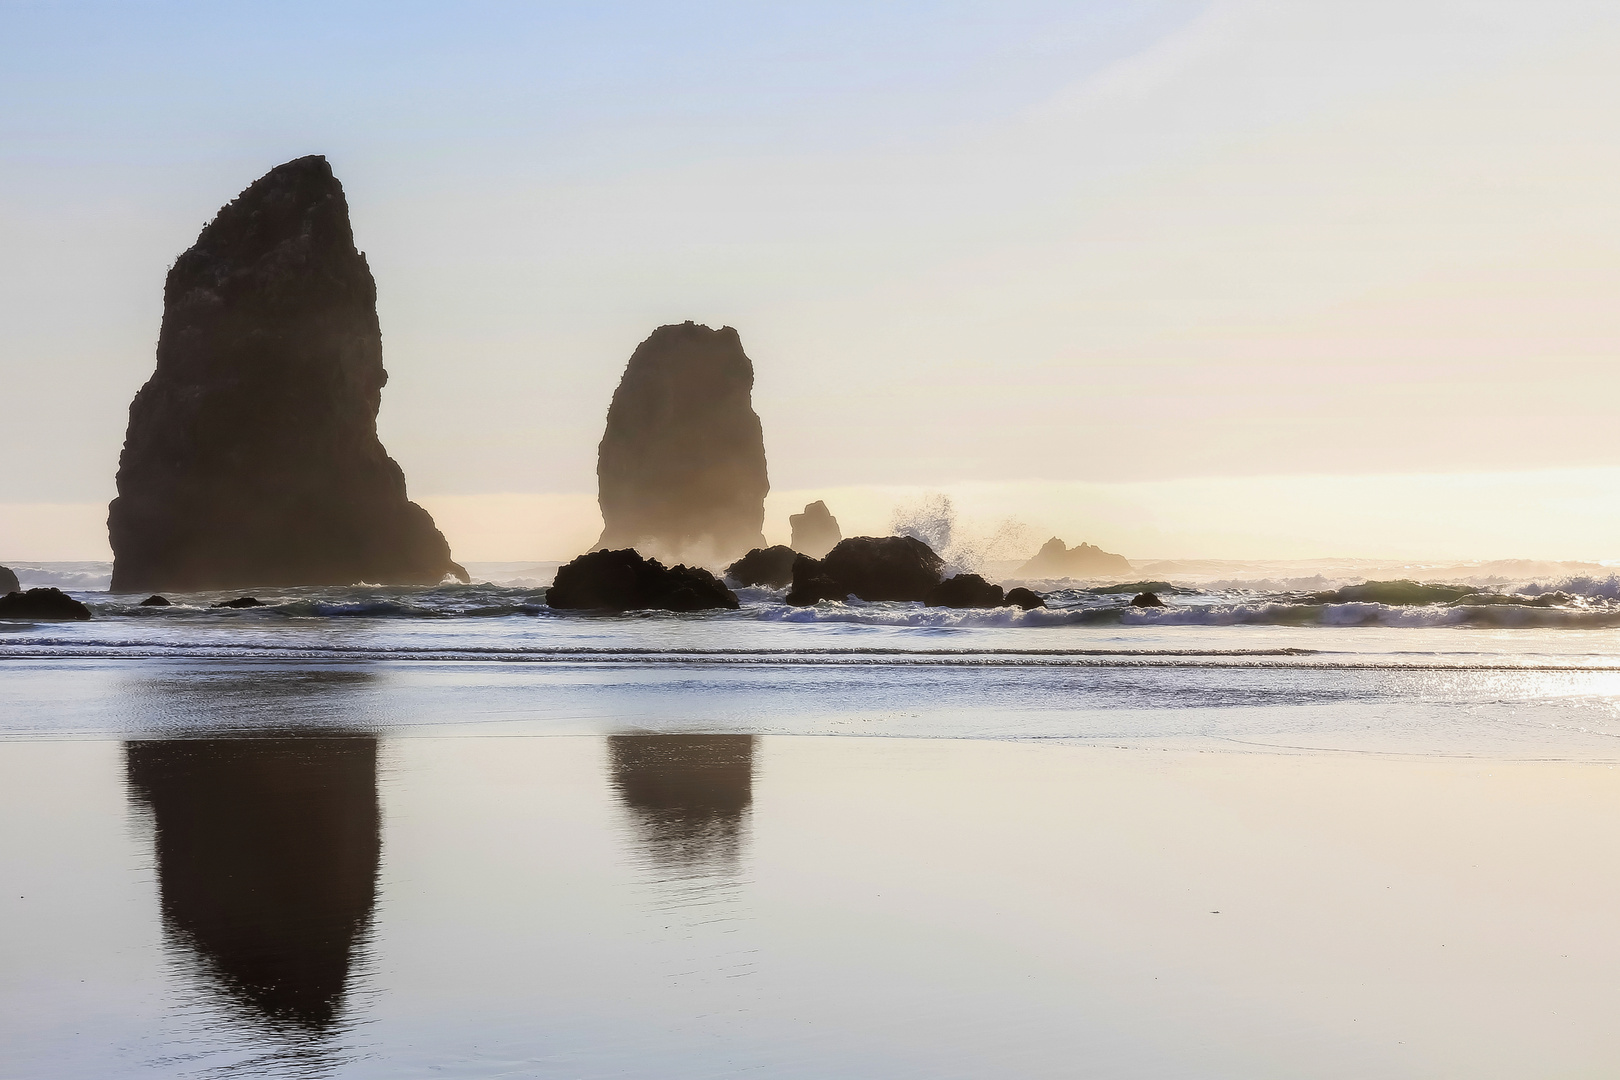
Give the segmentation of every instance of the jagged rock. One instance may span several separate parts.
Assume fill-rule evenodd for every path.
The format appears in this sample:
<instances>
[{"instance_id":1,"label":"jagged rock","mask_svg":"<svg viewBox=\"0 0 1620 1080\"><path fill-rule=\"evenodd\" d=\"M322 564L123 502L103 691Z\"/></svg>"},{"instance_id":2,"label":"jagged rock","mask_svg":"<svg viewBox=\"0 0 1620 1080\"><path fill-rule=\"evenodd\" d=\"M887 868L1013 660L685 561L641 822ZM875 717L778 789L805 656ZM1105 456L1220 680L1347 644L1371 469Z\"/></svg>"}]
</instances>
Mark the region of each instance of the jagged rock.
<instances>
[{"instance_id":1,"label":"jagged rock","mask_svg":"<svg viewBox=\"0 0 1620 1080\"><path fill-rule=\"evenodd\" d=\"M142 601L139 606L146 606L161 607L172 606L170 601L166 597L159 595L152 595Z\"/></svg>"},{"instance_id":2,"label":"jagged rock","mask_svg":"<svg viewBox=\"0 0 1620 1080\"><path fill-rule=\"evenodd\" d=\"M802 514L790 515L791 539L791 548L812 558L822 558L841 541L842 535L839 525L822 500L807 504Z\"/></svg>"},{"instance_id":3,"label":"jagged rock","mask_svg":"<svg viewBox=\"0 0 1620 1080\"><path fill-rule=\"evenodd\" d=\"M1004 599L1006 604L1028 610L1046 607L1044 599L1030 589L1023 587L1016 587L1007 591Z\"/></svg>"},{"instance_id":4,"label":"jagged rock","mask_svg":"<svg viewBox=\"0 0 1620 1080\"><path fill-rule=\"evenodd\" d=\"M220 602L210 605L214 608L241 609L254 608L267 606L265 603L252 596L244 596L232 600Z\"/></svg>"},{"instance_id":5,"label":"jagged rock","mask_svg":"<svg viewBox=\"0 0 1620 1080\"><path fill-rule=\"evenodd\" d=\"M940 581L944 561L921 541L911 537L890 536L881 538L855 537L842 540L820 561L801 555L795 560L792 589L787 597L788 604L804 606L824 599L842 601L852 594L865 601L922 601Z\"/></svg>"},{"instance_id":6,"label":"jagged rock","mask_svg":"<svg viewBox=\"0 0 1620 1080\"><path fill-rule=\"evenodd\" d=\"M928 592L924 602L930 607L975 608L992 608L1002 606L1004 599L1003 588L999 585L988 582L980 575L968 573L957 575L943 581Z\"/></svg>"},{"instance_id":7,"label":"jagged rock","mask_svg":"<svg viewBox=\"0 0 1620 1080\"><path fill-rule=\"evenodd\" d=\"M595 548L633 547L660 557L723 564L752 549L766 546L762 531L764 499L769 490L761 423L751 404L754 370L733 327L712 328L690 322L657 328L633 353L610 405L598 458L599 502L605 526Z\"/></svg>"},{"instance_id":8,"label":"jagged rock","mask_svg":"<svg viewBox=\"0 0 1620 1080\"><path fill-rule=\"evenodd\" d=\"M21 591L20 583L15 573L8 568L0 565L0 596L6 595L12 592Z\"/></svg>"},{"instance_id":9,"label":"jagged rock","mask_svg":"<svg viewBox=\"0 0 1620 1080\"><path fill-rule=\"evenodd\" d=\"M1153 592L1144 592L1134 596L1130 603L1132 607L1142 608L1153 607L1165 607L1164 602Z\"/></svg>"},{"instance_id":10,"label":"jagged rock","mask_svg":"<svg viewBox=\"0 0 1620 1080\"><path fill-rule=\"evenodd\" d=\"M1014 578L1035 580L1119 575L1131 573L1131 564L1122 556L1106 552L1092 545L1083 543L1073 548L1066 548L1062 540L1054 537L1012 575Z\"/></svg>"},{"instance_id":11,"label":"jagged rock","mask_svg":"<svg viewBox=\"0 0 1620 1080\"><path fill-rule=\"evenodd\" d=\"M793 579L793 565L798 556L792 548L780 545L765 548L756 548L727 568L726 576L740 585L781 587L790 584Z\"/></svg>"},{"instance_id":12,"label":"jagged rock","mask_svg":"<svg viewBox=\"0 0 1620 1080\"><path fill-rule=\"evenodd\" d=\"M56 588L31 588L26 591L12 591L0 598L0 619L46 620L53 621L80 621L92 619L91 612L87 606Z\"/></svg>"},{"instance_id":13,"label":"jagged rock","mask_svg":"<svg viewBox=\"0 0 1620 1080\"><path fill-rule=\"evenodd\" d=\"M559 568L546 598L549 607L560 609L625 611L655 609L683 612L719 608L737 609L740 605L734 593L705 569L680 565L668 568L655 559L647 559L631 549L592 551Z\"/></svg>"},{"instance_id":14,"label":"jagged rock","mask_svg":"<svg viewBox=\"0 0 1620 1080\"><path fill-rule=\"evenodd\" d=\"M356 250L343 191L324 158L311 156L277 166L222 209L168 273L155 372L134 400L108 520L114 563L111 591L234 589L252 585L438 584L448 573L467 581L427 511L407 499L403 474L378 441L376 422L385 374L374 282L364 255Z\"/></svg>"}]
</instances>

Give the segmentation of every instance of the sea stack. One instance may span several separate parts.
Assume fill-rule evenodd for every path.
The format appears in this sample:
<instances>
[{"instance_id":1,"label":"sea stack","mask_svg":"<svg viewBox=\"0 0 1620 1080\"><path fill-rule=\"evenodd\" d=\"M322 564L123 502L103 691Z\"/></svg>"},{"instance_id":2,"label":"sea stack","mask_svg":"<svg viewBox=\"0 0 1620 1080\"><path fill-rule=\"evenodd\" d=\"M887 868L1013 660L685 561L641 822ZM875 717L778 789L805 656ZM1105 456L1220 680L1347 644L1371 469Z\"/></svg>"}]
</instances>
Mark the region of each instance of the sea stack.
<instances>
[{"instance_id":1,"label":"sea stack","mask_svg":"<svg viewBox=\"0 0 1620 1080\"><path fill-rule=\"evenodd\" d=\"M824 501L817 501L806 505L802 514L790 515L791 547L796 551L817 559L822 558L843 539L838 522L828 509Z\"/></svg>"},{"instance_id":2,"label":"sea stack","mask_svg":"<svg viewBox=\"0 0 1620 1080\"><path fill-rule=\"evenodd\" d=\"M761 424L751 404L753 368L733 327L714 329L690 322L660 327L633 352L609 409L598 461L599 503L606 528L594 548L633 548L645 555L696 564L723 565L750 550L763 547L764 499L769 490Z\"/></svg>"},{"instance_id":3,"label":"sea stack","mask_svg":"<svg viewBox=\"0 0 1620 1080\"><path fill-rule=\"evenodd\" d=\"M355 248L344 191L324 157L309 156L276 167L224 207L168 272L155 372L134 399L109 516L114 592L220 590L257 586L438 583L447 575L467 580L427 511L408 500L402 471L383 449L376 430L384 372L374 281L364 255Z\"/></svg>"},{"instance_id":4,"label":"sea stack","mask_svg":"<svg viewBox=\"0 0 1620 1080\"><path fill-rule=\"evenodd\" d=\"M1030 580L1042 579L1078 578L1129 574L1132 570L1131 564L1121 555L1110 553L1090 544L1083 543L1068 549L1060 538L1053 537L1033 557L1014 572L1013 578Z\"/></svg>"}]
</instances>

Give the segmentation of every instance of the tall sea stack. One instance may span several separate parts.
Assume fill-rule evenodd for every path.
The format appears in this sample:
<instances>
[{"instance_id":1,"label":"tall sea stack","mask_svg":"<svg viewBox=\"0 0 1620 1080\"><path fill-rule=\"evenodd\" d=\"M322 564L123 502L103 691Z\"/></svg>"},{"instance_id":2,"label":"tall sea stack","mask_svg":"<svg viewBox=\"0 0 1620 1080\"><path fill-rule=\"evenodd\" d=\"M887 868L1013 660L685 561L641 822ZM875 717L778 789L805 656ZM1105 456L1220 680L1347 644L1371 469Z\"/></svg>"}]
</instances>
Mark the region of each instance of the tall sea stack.
<instances>
[{"instance_id":1,"label":"tall sea stack","mask_svg":"<svg viewBox=\"0 0 1620 1080\"><path fill-rule=\"evenodd\" d=\"M355 249L344 192L324 157L310 156L276 167L222 209L168 273L155 373L134 398L109 518L114 592L347 584L437 584L448 574L467 580L427 511L407 499L404 475L377 439L376 420L385 381L374 281L364 255Z\"/></svg>"},{"instance_id":2,"label":"tall sea stack","mask_svg":"<svg viewBox=\"0 0 1620 1080\"><path fill-rule=\"evenodd\" d=\"M611 402L598 460L599 502L606 527L595 548L632 548L659 559L721 565L754 548L763 547L764 499L769 490L761 424L751 404L753 368L733 327L712 328L688 322L660 327L635 350Z\"/></svg>"}]
</instances>

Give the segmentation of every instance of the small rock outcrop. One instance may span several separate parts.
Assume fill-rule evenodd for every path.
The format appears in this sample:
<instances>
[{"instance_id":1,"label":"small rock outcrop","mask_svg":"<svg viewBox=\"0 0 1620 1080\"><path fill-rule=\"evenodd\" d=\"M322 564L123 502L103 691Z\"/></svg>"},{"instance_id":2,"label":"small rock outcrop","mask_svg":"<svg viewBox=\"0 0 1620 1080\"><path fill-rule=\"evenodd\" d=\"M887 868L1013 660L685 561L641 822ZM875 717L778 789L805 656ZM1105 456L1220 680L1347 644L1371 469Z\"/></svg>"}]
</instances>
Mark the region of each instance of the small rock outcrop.
<instances>
[{"instance_id":1,"label":"small rock outcrop","mask_svg":"<svg viewBox=\"0 0 1620 1080\"><path fill-rule=\"evenodd\" d=\"M139 606L148 607L163 607L172 606L170 601L165 597L161 595L152 595L142 601Z\"/></svg>"},{"instance_id":2,"label":"small rock outcrop","mask_svg":"<svg viewBox=\"0 0 1620 1080\"><path fill-rule=\"evenodd\" d=\"M599 503L605 526L595 548L633 548L664 558L723 564L752 549L763 547L764 500L769 490L761 423L750 402L755 372L735 330L688 323L660 327L634 350L610 406L598 458Z\"/></svg>"},{"instance_id":3,"label":"small rock outcrop","mask_svg":"<svg viewBox=\"0 0 1620 1080\"><path fill-rule=\"evenodd\" d=\"M258 585L438 584L447 574L468 580L427 511L407 499L404 476L378 440L376 421L385 382L375 284L364 255L355 248L344 191L324 158L311 156L277 166L224 207L168 272L155 372L133 400L109 518L114 592L232 589Z\"/></svg>"},{"instance_id":4,"label":"small rock outcrop","mask_svg":"<svg viewBox=\"0 0 1620 1080\"><path fill-rule=\"evenodd\" d=\"M559 568L545 600L554 609L627 611L656 609L683 612L721 608L736 609L740 605L734 593L705 569L680 565L668 568L657 560L645 558L632 549L592 551Z\"/></svg>"},{"instance_id":5,"label":"small rock outcrop","mask_svg":"<svg viewBox=\"0 0 1620 1080\"><path fill-rule=\"evenodd\" d=\"M210 607L225 609L244 609L269 606L252 596L244 596L232 600L215 603Z\"/></svg>"},{"instance_id":6,"label":"small rock outcrop","mask_svg":"<svg viewBox=\"0 0 1620 1080\"><path fill-rule=\"evenodd\" d=\"M87 606L56 588L31 588L26 591L13 591L0 598L0 619L38 620L43 621L82 621L91 619L91 612Z\"/></svg>"},{"instance_id":7,"label":"small rock outcrop","mask_svg":"<svg viewBox=\"0 0 1620 1080\"><path fill-rule=\"evenodd\" d=\"M1083 543L1073 548L1067 548L1062 540L1054 537L1041 547L1035 556L1016 570L1012 576L1021 579L1050 579L1110 576L1131 573L1131 565L1123 556L1106 552L1092 545Z\"/></svg>"},{"instance_id":8,"label":"small rock outcrop","mask_svg":"<svg viewBox=\"0 0 1620 1080\"><path fill-rule=\"evenodd\" d=\"M821 559L843 539L837 520L830 513L824 501L818 501L806 505L802 513L789 516L791 531L791 548L812 558Z\"/></svg>"},{"instance_id":9,"label":"small rock outcrop","mask_svg":"<svg viewBox=\"0 0 1620 1080\"><path fill-rule=\"evenodd\" d=\"M766 548L756 548L727 568L726 576L741 586L759 586L782 587L792 583L794 562L798 556L794 549L779 544Z\"/></svg>"},{"instance_id":10,"label":"small rock outcrop","mask_svg":"<svg viewBox=\"0 0 1620 1080\"><path fill-rule=\"evenodd\" d=\"M15 572L5 566L0 566L0 596L21 590L21 586Z\"/></svg>"},{"instance_id":11,"label":"small rock outcrop","mask_svg":"<svg viewBox=\"0 0 1620 1080\"><path fill-rule=\"evenodd\" d=\"M1046 607L1044 599L1030 589L1023 587L1016 587L1007 591L1004 599L1006 604L1018 607L1026 611Z\"/></svg>"},{"instance_id":12,"label":"small rock outcrop","mask_svg":"<svg viewBox=\"0 0 1620 1080\"><path fill-rule=\"evenodd\" d=\"M940 581L944 561L924 543L912 537L891 536L882 538L856 537L843 539L820 561L801 555L795 560L792 589L787 597L787 603L802 606L825 600L844 601L850 594L866 601L923 601Z\"/></svg>"},{"instance_id":13,"label":"small rock outcrop","mask_svg":"<svg viewBox=\"0 0 1620 1080\"><path fill-rule=\"evenodd\" d=\"M1002 586L987 581L978 574L965 573L957 575L943 581L928 592L924 602L930 607L975 608L992 608L1002 606L1005 601Z\"/></svg>"},{"instance_id":14,"label":"small rock outcrop","mask_svg":"<svg viewBox=\"0 0 1620 1080\"><path fill-rule=\"evenodd\" d=\"M1164 602L1153 592L1143 592L1134 596L1130 603L1131 607L1144 608L1156 608L1165 606Z\"/></svg>"}]
</instances>

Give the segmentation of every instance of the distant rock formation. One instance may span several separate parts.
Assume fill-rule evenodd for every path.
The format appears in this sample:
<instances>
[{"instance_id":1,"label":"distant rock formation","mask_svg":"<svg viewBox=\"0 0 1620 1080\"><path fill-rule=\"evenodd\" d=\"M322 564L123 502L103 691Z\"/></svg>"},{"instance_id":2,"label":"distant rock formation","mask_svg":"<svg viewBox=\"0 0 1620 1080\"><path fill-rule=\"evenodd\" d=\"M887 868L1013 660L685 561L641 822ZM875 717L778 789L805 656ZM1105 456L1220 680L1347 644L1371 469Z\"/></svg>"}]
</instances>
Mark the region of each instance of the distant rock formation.
<instances>
[{"instance_id":1,"label":"distant rock formation","mask_svg":"<svg viewBox=\"0 0 1620 1080\"><path fill-rule=\"evenodd\" d=\"M610 406L598 458L599 502L605 525L596 549L630 547L661 558L723 565L750 549L763 547L764 499L769 490L761 423L751 404L754 370L733 327L713 328L688 322L660 327L633 352Z\"/></svg>"},{"instance_id":2,"label":"distant rock formation","mask_svg":"<svg viewBox=\"0 0 1620 1080\"><path fill-rule=\"evenodd\" d=\"M1030 589L1023 587L1016 587L1007 591L1004 599L1006 604L1019 607L1026 611L1046 607L1044 599Z\"/></svg>"},{"instance_id":3,"label":"distant rock formation","mask_svg":"<svg viewBox=\"0 0 1620 1080\"><path fill-rule=\"evenodd\" d=\"M755 548L727 568L726 576L739 585L781 587L792 583L794 561L798 556L794 549L779 544L768 548Z\"/></svg>"},{"instance_id":4,"label":"distant rock formation","mask_svg":"<svg viewBox=\"0 0 1620 1080\"><path fill-rule=\"evenodd\" d=\"M1154 592L1145 592L1135 595L1129 605L1138 608L1159 607L1165 607L1164 603Z\"/></svg>"},{"instance_id":5,"label":"distant rock formation","mask_svg":"<svg viewBox=\"0 0 1620 1080\"><path fill-rule=\"evenodd\" d=\"M468 580L427 511L407 499L404 475L377 439L376 420L385 381L374 282L365 258L355 247L343 190L324 158L311 156L276 167L222 209L168 273L155 372L133 401L109 519L114 592L229 589L270 585L436 584L448 574Z\"/></svg>"},{"instance_id":6,"label":"distant rock formation","mask_svg":"<svg viewBox=\"0 0 1620 1080\"><path fill-rule=\"evenodd\" d=\"M6 567L0 565L0 596L21 590L19 579L13 571Z\"/></svg>"},{"instance_id":7,"label":"distant rock formation","mask_svg":"<svg viewBox=\"0 0 1620 1080\"><path fill-rule=\"evenodd\" d=\"M924 602L930 607L975 608L992 608L1002 606L1004 599L1003 588L999 585L988 582L980 575L968 573L954 576L942 582L929 591Z\"/></svg>"},{"instance_id":8,"label":"distant rock formation","mask_svg":"<svg viewBox=\"0 0 1620 1080\"><path fill-rule=\"evenodd\" d=\"M0 597L0 619L12 619L50 621L82 621L91 619L91 612L86 605L55 588L34 588L26 591L12 591Z\"/></svg>"},{"instance_id":9,"label":"distant rock formation","mask_svg":"<svg viewBox=\"0 0 1620 1080\"><path fill-rule=\"evenodd\" d=\"M648 559L630 549L596 551L580 556L559 569L546 598L548 606L559 609L624 611L657 609L681 612L720 608L738 609L739 603L734 593L705 569L683 566L666 567L656 559Z\"/></svg>"},{"instance_id":10,"label":"distant rock formation","mask_svg":"<svg viewBox=\"0 0 1620 1080\"><path fill-rule=\"evenodd\" d=\"M1106 552L1085 542L1073 548L1066 548L1062 540L1054 537L1045 544L1034 557L1020 567L1012 576L1018 579L1047 579L1109 576L1131 573L1131 564L1122 556Z\"/></svg>"},{"instance_id":11,"label":"distant rock formation","mask_svg":"<svg viewBox=\"0 0 1620 1080\"><path fill-rule=\"evenodd\" d=\"M800 554L794 562L793 587L786 599L789 604L807 606L822 600L844 601L852 594L865 601L922 601L940 581L944 561L924 543L912 537L855 537L842 540L820 561Z\"/></svg>"},{"instance_id":12,"label":"distant rock formation","mask_svg":"<svg viewBox=\"0 0 1620 1080\"><path fill-rule=\"evenodd\" d=\"M822 558L841 541L842 535L839 525L822 500L807 504L802 514L790 515L791 539L791 548L812 558Z\"/></svg>"}]
</instances>

